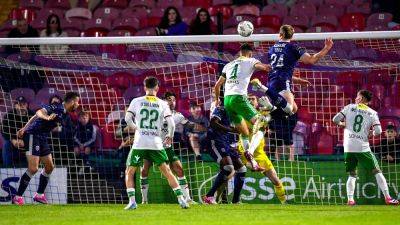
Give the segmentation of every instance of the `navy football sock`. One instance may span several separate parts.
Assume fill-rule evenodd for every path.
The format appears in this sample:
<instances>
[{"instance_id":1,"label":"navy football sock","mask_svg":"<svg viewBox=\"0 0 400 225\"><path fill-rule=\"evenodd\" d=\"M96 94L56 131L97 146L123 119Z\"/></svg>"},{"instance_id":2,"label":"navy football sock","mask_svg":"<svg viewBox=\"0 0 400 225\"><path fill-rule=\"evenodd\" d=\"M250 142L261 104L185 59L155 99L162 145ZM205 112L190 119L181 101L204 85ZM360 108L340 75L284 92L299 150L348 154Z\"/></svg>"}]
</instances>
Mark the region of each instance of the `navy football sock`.
<instances>
[{"instance_id":1,"label":"navy football sock","mask_svg":"<svg viewBox=\"0 0 400 225\"><path fill-rule=\"evenodd\" d=\"M47 174L43 171L40 176L39 185L37 192L39 194L43 194L47 186L49 179L49 175Z\"/></svg>"},{"instance_id":2,"label":"navy football sock","mask_svg":"<svg viewBox=\"0 0 400 225\"><path fill-rule=\"evenodd\" d=\"M246 173L244 172L236 173L234 181L234 193L232 201L232 203L236 203L240 201L240 193L243 187Z\"/></svg>"},{"instance_id":3,"label":"navy football sock","mask_svg":"<svg viewBox=\"0 0 400 225\"><path fill-rule=\"evenodd\" d=\"M28 186L32 176L34 176L27 171L21 176L20 181L20 182L16 195L21 196L23 195L25 191Z\"/></svg>"},{"instance_id":4,"label":"navy football sock","mask_svg":"<svg viewBox=\"0 0 400 225\"><path fill-rule=\"evenodd\" d=\"M215 193L220 186L226 181L228 176L229 176L230 172L224 169L222 169L218 174L215 180L214 180L213 184L211 188L207 194L208 197L214 196Z\"/></svg>"}]
</instances>

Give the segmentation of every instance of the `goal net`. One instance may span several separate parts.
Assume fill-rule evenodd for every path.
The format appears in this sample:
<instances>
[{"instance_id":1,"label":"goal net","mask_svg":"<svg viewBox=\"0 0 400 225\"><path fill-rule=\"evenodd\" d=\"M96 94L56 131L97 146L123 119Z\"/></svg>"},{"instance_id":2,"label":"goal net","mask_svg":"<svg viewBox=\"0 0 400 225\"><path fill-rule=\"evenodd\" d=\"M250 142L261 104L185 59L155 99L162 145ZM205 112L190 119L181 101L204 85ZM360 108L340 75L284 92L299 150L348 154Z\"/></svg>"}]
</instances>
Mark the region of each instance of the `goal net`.
<instances>
[{"instance_id":1,"label":"goal net","mask_svg":"<svg viewBox=\"0 0 400 225\"><path fill-rule=\"evenodd\" d=\"M208 118L213 97L212 89L224 65L237 57L240 43L249 42L255 47L254 57L267 64L267 51L276 41L276 35L253 35L247 39L234 35L218 36L63 38L23 39L0 39L2 47L0 58L0 112L2 160L0 172L0 203L8 204L16 192L20 177L27 169L26 148L29 144L16 136L16 132L24 125L36 110L58 97L62 99L66 92L74 91L80 94L80 108L50 133L47 139L51 149L56 167L52 174L46 193L48 200L54 204L77 203L124 203L127 199L124 182L125 163L132 137L123 121L126 109L133 98L143 95L143 79L148 76L156 76L160 82L159 97L169 91L176 95L176 110L186 117L191 115L190 106L196 105L202 108L204 116ZM294 85L293 91L299 110L295 116L282 119L274 118L265 136L265 149L286 189L288 201L300 204L342 204L347 201L345 185L347 177L343 161L343 131L332 124L332 117L354 99L358 90L366 88L375 94L371 105L379 114L384 132L381 136L370 139L371 147L388 182L391 195L398 196L400 173L398 166L400 159L398 138L392 138L394 131L400 127L400 86L399 82L400 42L400 32L360 32L356 33L337 33L295 34L296 43L311 53L315 53L324 46L324 37L334 37L334 46L330 53L314 66L299 64L294 75L312 82L310 86ZM207 192L220 167L208 156L207 147L200 144L202 160L197 159L193 149L200 147L192 145L184 129L181 140L174 142L175 151L181 160L193 200L201 202L201 196ZM243 202L256 203L278 203L271 181L261 173L248 172L241 198ZM355 196L361 203L380 204L383 198L371 173L360 166ZM150 203L175 202L173 193L157 168L152 166L148 178ZM30 203L39 183L40 168L25 192L25 201ZM88 112L93 129L85 133L86 127L79 123L82 115L81 111ZM257 72L252 76L258 78L265 84L268 80L267 74ZM137 196L140 200L140 174L136 174ZM231 197L233 181L227 184L227 198ZM91 143L83 147L76 141L81 138ZM90 134L90 137L80 137L85 134Z\"/></svg>"}]
</instances>

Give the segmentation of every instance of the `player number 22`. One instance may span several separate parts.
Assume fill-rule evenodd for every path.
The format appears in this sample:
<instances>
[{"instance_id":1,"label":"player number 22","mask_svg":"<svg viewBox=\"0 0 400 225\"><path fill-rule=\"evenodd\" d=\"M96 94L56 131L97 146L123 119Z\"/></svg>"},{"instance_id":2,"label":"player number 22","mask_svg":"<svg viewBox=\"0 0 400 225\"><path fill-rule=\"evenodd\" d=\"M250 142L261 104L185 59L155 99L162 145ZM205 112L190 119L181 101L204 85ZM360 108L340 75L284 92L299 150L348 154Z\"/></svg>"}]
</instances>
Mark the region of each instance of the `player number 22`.
<instances>
[{"instance_id":1,"label":"player number 22","mask_svg":"<svg viewBox=\"0 0 400 225\"><path fill-rule=\"evenodd\" d=\"M154 123L158 120L159 114L160 113L156 110L150 110L143 108L140 112L140 116L141 114L142 118L140 121L140 128L147 129L157 129L157 127Z\"/></svg>"},{"instance_id":2,"label":"player number 22","mask_svg":"<svg viewBox=\"0 0 400 225\"><path fill-rule=\"evenodd\" d=\"M284 58L284 55L283 54L279 55L279 58L276 54L272 54L271 57L271 66L276 67L282 67L284 66L283 62Z\"/></svg>"}]
</instances>

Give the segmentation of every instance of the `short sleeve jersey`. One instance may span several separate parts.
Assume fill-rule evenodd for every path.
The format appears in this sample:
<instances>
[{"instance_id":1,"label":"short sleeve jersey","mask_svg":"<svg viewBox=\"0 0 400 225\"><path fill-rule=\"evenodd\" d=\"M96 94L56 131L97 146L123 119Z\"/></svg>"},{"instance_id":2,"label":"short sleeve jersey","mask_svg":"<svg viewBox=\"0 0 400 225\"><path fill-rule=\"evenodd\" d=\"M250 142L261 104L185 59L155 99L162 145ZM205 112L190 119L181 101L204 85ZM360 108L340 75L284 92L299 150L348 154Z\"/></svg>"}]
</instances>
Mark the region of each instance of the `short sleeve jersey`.
<instances>
[{"instance_id":1,"label":"short sleeve jersey","mask_svg":"<svg viewBox=\"0 0 400 225\"><path fill-rule=\"evenodd\" d=\"M49 121L39 118L37 118L26 128L25 132L29 134L48 134L63 121L67 115L66 111L62 103L60 103L56 104L45 105L41 108L46 109L47 115L56 114L56 118L53 120Z\"/></svg>"}]
</instances>

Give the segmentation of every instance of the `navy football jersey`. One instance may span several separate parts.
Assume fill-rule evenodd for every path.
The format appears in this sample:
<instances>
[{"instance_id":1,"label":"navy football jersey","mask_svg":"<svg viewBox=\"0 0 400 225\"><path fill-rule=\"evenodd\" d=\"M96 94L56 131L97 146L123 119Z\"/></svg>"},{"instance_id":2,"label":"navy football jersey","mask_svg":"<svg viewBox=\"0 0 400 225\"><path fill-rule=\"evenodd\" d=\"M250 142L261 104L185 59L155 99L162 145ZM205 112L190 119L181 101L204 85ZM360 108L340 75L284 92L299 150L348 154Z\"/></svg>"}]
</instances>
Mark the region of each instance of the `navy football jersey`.
<instances>
[{"instance_id":1,"label":"navy football jersey","mask_svg":"<svg viewBox=\"0 0 400 225\"><path fill-rule=\"evenodd\" d=\"M46 110L48 115L50 115L53 113L57 115L55 119L50 121L44 120L40 118L37 118L27 127L25 132L29 134L45 134L51 132L54 128L58 126L66 116L66 111L62 103L57 103L59 104L44 105L42 108Z\"/></svg>"},{"instance_id":2,"label":"navy football jersey","mask_svg":"<svg viewBox=\"0 0 400 225\"><path fill-rule=\"evenodd\" d=\"M301 56L305 53L305 49L294 44L289 42L285 42L279 41L270 48L268 52L268 57L269 63L272 68L269 74L268 78L269 82L273 82L276 80L284 81L288 80L291 82L293 72L296 65Z\"/></svg>"},{"instance_id":3,"label":"navy football jersey","mask_svg":"<svg viewBox=\"0 0 400 225\"><path fill-rule=\"evenodd\" d=\"M225 132L214 129L210 126L208 130L208 137L215 140L217 139L225 141L230 143L234 142L234 135L230 133ZM216 107L211 114L211 119L215 117L219 119L222 122L220 122L222 126L230 127L230 121L226 112L224 108L222 107Z\"/></svg>"}]
</instances>

